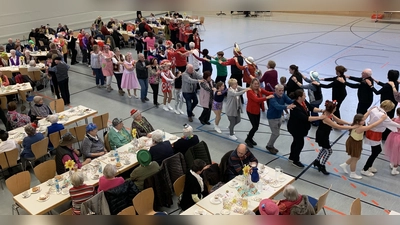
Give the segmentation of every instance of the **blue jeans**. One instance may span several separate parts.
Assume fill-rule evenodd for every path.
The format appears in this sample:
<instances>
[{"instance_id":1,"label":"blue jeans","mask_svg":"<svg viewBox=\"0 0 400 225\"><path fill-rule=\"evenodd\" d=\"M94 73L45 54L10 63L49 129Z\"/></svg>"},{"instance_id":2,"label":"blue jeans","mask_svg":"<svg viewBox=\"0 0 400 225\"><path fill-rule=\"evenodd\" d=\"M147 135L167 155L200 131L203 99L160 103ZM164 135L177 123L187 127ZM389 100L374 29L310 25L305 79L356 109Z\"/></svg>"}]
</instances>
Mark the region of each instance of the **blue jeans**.
<instances>
[{"instance_id":1,"label":"blue jeans","mask_svg":"<svg viewBox=\"0 0 400 225\"><path fill-rule=\"evenodd\" d=\"M183 93L183 97L185 98L186 102L187 109L187 113L188 117L192 117L193 115L193 109L197 106L198 102L197 94L195 93Z\"/></svg>"},{"instance_id":2,"label":"blue jeans","mask_svg":"<svg viewBox=\"0 0 400 225\"><path fill-rule=\"evenodd\" d=\"M138 79L139 83L141 87L141 97L139 97L143 100L146 99L148 90L148 80L147 78L145 79Z\"/></svg>"},{"instance_id":3,"label":"blue jeans","mask_svg":"<svg viewBox=\"0 0 400 225\"><path fill-rule=\"evenodd\" d=\"M99 85L99 82L100 80L100 84L103 85L104 85L104 76L102 72L102 69L100 68L92 68L93 72L94 71L96 78L96 85Z\"/></svg>"}]
</instances>

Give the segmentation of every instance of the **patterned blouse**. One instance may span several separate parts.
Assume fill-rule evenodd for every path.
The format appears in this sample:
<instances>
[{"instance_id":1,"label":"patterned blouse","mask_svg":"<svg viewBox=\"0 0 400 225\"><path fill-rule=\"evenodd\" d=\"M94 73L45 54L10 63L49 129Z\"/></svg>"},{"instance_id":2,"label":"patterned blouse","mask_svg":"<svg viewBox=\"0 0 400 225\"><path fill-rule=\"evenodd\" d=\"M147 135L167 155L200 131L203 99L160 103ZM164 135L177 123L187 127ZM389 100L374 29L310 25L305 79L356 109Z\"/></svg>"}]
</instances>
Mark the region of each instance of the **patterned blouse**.
<instances>
[{"instance_id":1,"label":"patterned blouse","mask_svg":"<svg viewBox=\"0 0 400 225\"><path fill-rule=\"evenodd\" d=\"M12 129L16 129L16 128L24 126L29 123L30 123L30 117L27 115L19 113L18 112L14 110L15 111L8 111L6 117L7 115L7 120L8 120L12 128Z\"/></svg>"},{"instance_id":2,"label":"patterned blouse","mask_svg":"<svg viewBox=\"0 0 400 225\"><path fill-rule=\"evenodd\" d=\"M145 117L144 118L143 116L141 121L137 121L133 120L132 125L132 137L134 137L139 138L143 136L147 136L147 134L153 132L154 130L154 129L150 123L149 123Z\"/></svg>"}]
</instances>

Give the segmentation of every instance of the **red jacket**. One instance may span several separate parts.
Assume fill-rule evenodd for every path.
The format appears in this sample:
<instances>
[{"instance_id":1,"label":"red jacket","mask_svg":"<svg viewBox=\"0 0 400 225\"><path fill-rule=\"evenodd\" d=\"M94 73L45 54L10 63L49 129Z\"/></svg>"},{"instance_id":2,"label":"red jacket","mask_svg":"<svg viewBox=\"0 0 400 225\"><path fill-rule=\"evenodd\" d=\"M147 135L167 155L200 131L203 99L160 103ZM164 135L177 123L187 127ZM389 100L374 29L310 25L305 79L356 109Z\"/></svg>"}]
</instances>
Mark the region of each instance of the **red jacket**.
<instances>
[{"instance_id":1,"label":"red jacket","mask_svg":"<svg viewBox=\"0 0 400 225\"><path fill-rule=\"evenodd\" d=\"M264 105L264 101L266 101L266 96L272 95L273 93L260 88L258 95L252 90L247 91L247 95L248 101L246 109L247 113L248 112L255 115L259 115L260 114L260 110L261 108L264 112L265 110Z\"/></svg>"},{"instance_id":2,"label":"red jacket","mask_svg":"<svg viewBox=\"0 0 400 225\"><path fill-rule=\"evenodd\" d=\"M236 66L241 70L244 70L243 77L243 82L250 84L253 76L254 79L256 77L255 73L256 69L256 66L253 64L249 64L245 66L241 66L238 62L235 61Z\"/></svg>"},{"instance_id":3,"label":"red jacket","mask_svg":"<svg viewBox=\"0 0 400 225\"><path fill-rule=\"evenodd\" d=\"M177 67L179 67L186 66L187 64L187 56L183 54L187 52L185 48L184 47L180 47L182 48L176 49L175 59L175 63ZM182 53L182 55L178 53L178 52Z\"/></svg>"}]
</instances>

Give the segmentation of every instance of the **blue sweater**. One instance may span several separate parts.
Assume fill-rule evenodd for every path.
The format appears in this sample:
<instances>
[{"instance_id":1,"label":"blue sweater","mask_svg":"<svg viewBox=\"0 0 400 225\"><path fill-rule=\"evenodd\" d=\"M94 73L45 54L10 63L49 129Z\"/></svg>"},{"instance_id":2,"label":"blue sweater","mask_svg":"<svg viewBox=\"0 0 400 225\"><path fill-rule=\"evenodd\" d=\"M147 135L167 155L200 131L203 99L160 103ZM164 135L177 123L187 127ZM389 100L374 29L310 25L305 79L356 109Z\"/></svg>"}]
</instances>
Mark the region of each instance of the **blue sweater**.
<instances>
[{"instance_id":1,"label":"blue sweater","mask_svg":"<svg viewBox=\"0 0 400 225\"><path fill-rule=\"evenodd\" d=\"M292 104L293 102L293 100L292 100L285 94L284 93L282 97L278 97L274 92L274 98L271 98L269 101L269 107L267 111L267 119L277 119L281 118L283 110L286 109L287 105L286 107L287 104Z\"/></svg>"},{"instance_id":2,"label":"blue sweater","mask_svg":"<svg viewBox=\"0 0 400 225\"><path fill-rule=\"evenodd\" d=\"M48 132L46 133L48 134L47 136L48 138L50 134L57 132L64 129L64 128L63 124L55 123L51 124L51 125L47 127ZM53 146L54 145L50 142L50 138L49 141L49 148L52 148Z\"/></svg>"},{"instance_id":3,"label":"blue sweater","mask_svg":"<svg viewBox=\"0 0 400 225\"><path fill-rule=\"evenodd\" d=\"M33 158L35 157L31 149L31 145L43 139L44 139L44 137L42 133L36 133L36 134L32 136L28 136L23 139L23 144L22 142L23 150L21 154L21 157L24 158Z\"/></svg>"}]
</instances>

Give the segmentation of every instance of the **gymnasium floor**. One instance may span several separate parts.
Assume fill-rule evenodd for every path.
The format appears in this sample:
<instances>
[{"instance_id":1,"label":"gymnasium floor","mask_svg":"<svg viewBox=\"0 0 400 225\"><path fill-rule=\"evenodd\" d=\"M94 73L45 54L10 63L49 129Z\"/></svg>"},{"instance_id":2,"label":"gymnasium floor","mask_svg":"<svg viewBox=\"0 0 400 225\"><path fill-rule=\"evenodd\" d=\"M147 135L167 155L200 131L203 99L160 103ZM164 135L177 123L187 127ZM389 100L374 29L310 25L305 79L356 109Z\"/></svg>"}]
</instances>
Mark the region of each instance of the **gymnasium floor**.
<instances>
[{"instance_id":1,"label":"gymnasium floor","mask_svg":"<svg viewBox=\"0 0 400 225\"><path fill-rule=\"evenodd\" d=\"M392 23L375 23L368 18L354 17L274 13L270 16L245 18L241 15L229 15L218 16L213 12L196 13L205 16L205 28L201 27L202 48L207 48L212 55L221 50L225 51L225 57L232 57L232 48L234 41L239 44L244 55L253 57L262 71L266 71L266 63L271 59L276 62L279 75L289 77L288 68L290 64L297 64L304 75L313 70L319 71L320 77L335 77L335 65L344 65L348 70L347 75L361 76L361 71L369 66L373 71L373 77L385 82L388 69L400 70L399 58L400 34L400 25ZM398 187L400 176L391 176L389 163L384 155L380 155L373 166L379 170L374 177L364 177L360 180L353 180L340 171L339 165L347 159L344 144L348 136L347 132L333 130L330 139L333 143L334 152L328 162L327 169L332 175L326 176L316 170L307 166L316 158L318 145L314 143L316 127L311 128L300 158L306 166L303 170L292 166L287 160L292 139L284 123L281 127L282 131L275 147L281 151L275 156L268 153L264 147L271 133L264 112L259 129L254 138L258 145L251 150L260 162L272 167L281 166L284 172L298 178L294 183L300 193L318 197L332 184L332 189L328 197L326 211L327 215L349 214L350 206L354 198L361 198L363 215L386 215L385 210L400 211L399 197L400 193ZM96 88L90 68L80 64L72 66L69 73L70 77L71 106L84 105L98 110L99 114L109 112L110 118L119 117L125 119L125 126L129 128L132 120L128 115L132 108L140 109L145 117L156 127L181 136L182 125L188 122L186 115L178 115L155 108L151 102L143 103L138 99L122 97L115 90L109 93L103 89ZM234 148L244 140L251 126L244 112L241 123L235 128L238 141L229 140L227 130L228 122L226 115L222 117L220 127L224 128L222 135L215 132L212 125L201 125L196 117L191 124L198 136L208 144L213 161L218 162L224 153ZM355 114L357 102L356 90L347 88L348 95L343 104L341 111L343 119L350 122ZM0 192L0 215L11 215L12 194L6 189ZM370 147L365 145L357 170L358 175L370 152ZM51 92L48 88L38 94L47 95L46 102L52 100ZM323 89L324 99L331 99L331 90ZM161 209L176 214L176 204L169 208ZM39 183L32 172L32 186ZM379 104L379 96L374 96L374 105ZM134 49L124 48L123 53L130 51L136 54ZM202 108L196 107L195 114L200 115ZM113 88L117 90L114 78ZM153 99L150 93L149 99ZM22 214L27 214L22 210Z\"/></svg>"}]
</instances>

